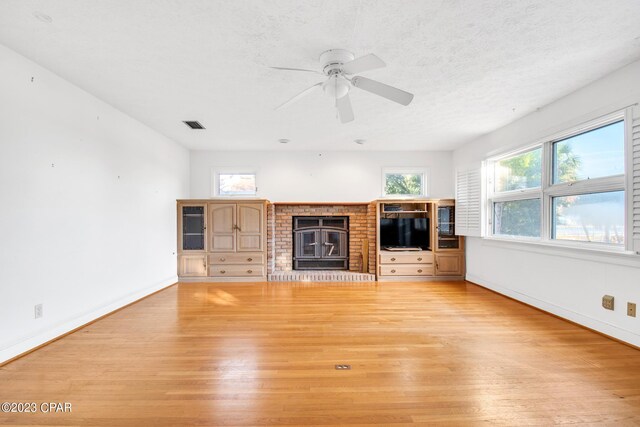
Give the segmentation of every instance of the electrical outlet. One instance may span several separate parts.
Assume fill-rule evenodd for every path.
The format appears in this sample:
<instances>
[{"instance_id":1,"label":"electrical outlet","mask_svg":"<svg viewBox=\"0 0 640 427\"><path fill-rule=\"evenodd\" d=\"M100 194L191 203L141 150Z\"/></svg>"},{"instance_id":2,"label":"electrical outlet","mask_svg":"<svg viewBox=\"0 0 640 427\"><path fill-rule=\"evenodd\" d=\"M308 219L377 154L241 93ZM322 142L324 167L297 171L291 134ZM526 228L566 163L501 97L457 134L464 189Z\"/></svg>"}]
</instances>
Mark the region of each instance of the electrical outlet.
<instances>
[{"instance_id":1,"label":"electrical outlet","mask_svg":"<svg viewBox=\"0 0 640 427\"><path fill-rule=\"evenodd\" d=\"M627 315L631 317L636 317L636 303L628 302L627 305Z\"/></svg>"},{"instance_id":2,"label":"electrical outlet","mask_svg":"<svg viewBox=\"0 0 640 427\"><path fill-rule=\"evenodd\" d=\"M605 295L602 299L602 305L605 309L610 310L614 310L614 296L609 295Z\"/></svg>"},{"instance_id":3,"label":"electrical outlet","mask_svg":"<svg viewBox=\"0 0 640 427\"><path fill-rule=\"evenodd\" d=\"M43 306L42 304L38 304L34 306L34 318L37 319L43 317Z\"/></svg>"}]
</instances>

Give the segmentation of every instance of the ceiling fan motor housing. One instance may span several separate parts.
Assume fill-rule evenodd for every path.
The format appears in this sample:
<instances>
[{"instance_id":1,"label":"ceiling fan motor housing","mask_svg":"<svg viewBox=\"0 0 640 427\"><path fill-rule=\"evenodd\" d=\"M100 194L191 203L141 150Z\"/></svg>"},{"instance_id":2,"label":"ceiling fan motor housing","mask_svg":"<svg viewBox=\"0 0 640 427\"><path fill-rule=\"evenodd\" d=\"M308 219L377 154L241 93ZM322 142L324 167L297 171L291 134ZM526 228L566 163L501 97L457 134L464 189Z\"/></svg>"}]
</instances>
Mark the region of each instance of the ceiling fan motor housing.
<instances>
[{"instance_id":1,"label":"ceiling fan motor housing","mask_svg":"<svg viewBox=\"0 0 640 427\"><path fill-rule=\"evenodd\" d=\"M343 97L349 92L350 86L349 82L344 77L342 74L342 68L343 64L351 61L355 58L354 54L346 50L340 49L332 49L326 51L321 54L319 59L322 66L323 73L329 77L322 85L324 91L331 99L338 99Z\"/></svg>"},{"instance_id":2,"label":"ceiling fan motor housing","mask_svg":"<svg viewBox=\"0 0 640 427\"><path fill-rule=\"evenodd\" d=\"M342 65L355 59L355 57L353 53L343 49L331 49L324 52L320 55L319 61L322 67L323 73L328 76L334 74L342 72Z\"/></svg>"}]
</instances>

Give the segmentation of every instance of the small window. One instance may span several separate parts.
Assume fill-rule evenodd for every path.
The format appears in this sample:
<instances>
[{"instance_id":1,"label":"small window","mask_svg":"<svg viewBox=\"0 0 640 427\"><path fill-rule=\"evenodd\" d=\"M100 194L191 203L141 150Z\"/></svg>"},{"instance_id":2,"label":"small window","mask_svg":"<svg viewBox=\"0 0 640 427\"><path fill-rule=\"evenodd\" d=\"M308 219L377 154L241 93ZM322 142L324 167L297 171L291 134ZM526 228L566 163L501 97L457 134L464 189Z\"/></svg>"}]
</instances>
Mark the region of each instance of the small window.
<instances>
[{"instance_id":1,"label":"small window","mask_svg":"<svg viewBox=\"0 0 640 427\"><path fill-rule=\"evenodd\" d=\"M413 197L420 197L426 195L426 174L424 170L394 169L390 169L383 172L383 195L388 196Z\"/></svg>"},{"instance_id":2,"label":"small window","mask_svg":"<svg viewBox=\"0 0 640 427\"><path fill-rule=\"evenodd\" d=\"M256 179L256 173L217 173L217 196L254 196L257 194Z\"/></svg>"}]
</instances>

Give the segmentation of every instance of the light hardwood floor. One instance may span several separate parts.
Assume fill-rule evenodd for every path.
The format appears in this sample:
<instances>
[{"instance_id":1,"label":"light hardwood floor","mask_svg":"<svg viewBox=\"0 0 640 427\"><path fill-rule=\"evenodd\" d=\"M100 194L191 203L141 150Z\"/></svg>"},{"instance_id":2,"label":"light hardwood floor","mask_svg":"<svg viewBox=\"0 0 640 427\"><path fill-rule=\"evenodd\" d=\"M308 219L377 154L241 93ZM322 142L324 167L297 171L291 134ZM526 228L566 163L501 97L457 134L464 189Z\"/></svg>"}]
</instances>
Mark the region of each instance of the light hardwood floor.
<instances>
[{"instance_id":1,"label":"light hardwood floor","mask_svg":"<svg viewBox=\"0 0 640 427\"><path fill-rule=\"evenodd\" d=\"M567 423L598 425L640 425L640 351L465 282L426 283L338 283L184 284L173 286L9 364L0 369L0 402L71 402L73 412L54 414L0 414L0 424L147 426L220 425L488 425L545 425ZM336 371L334 364L352 364L352 371Z\"/></svg>"}]
</instances>

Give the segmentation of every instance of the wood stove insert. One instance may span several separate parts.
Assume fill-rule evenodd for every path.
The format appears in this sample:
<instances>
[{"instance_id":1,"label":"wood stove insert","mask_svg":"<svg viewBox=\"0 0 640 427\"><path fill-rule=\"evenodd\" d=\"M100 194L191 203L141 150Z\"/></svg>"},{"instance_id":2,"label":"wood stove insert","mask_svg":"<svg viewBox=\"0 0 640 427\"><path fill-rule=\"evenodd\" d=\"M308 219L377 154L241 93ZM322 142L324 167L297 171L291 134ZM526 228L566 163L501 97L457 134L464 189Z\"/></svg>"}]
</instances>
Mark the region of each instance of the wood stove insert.
<instances>
[{"instance_id":1,"label":"wood stove insert","mask_svg":"<svg viewBox=\"0 0 640 427\"><path fill-rule=\"evenodd\" d=\"M298 216L293 218L293 238L294 242L293 253L293 270L348 270L348 217L326 216L318 217Z\"/></svg>"}]
</instances>

